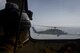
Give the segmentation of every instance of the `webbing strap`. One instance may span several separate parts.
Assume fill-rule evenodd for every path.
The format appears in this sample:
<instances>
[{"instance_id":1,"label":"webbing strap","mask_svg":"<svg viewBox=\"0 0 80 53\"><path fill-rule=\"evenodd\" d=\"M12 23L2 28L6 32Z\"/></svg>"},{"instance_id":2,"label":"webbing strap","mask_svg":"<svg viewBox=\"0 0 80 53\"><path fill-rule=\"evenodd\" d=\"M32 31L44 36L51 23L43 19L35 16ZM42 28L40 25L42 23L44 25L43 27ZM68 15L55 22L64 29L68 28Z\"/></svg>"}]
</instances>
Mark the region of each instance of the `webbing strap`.
<instances>
[{"instance_id":1,"label":"webbing strap","mask_svg":"<svg viewBox=\"0 0 80 53\"><path fill-rule=\"evenodd\" d=\"M19 38L20 26L20 21L19 23L18 32L17 30L18 34L16 36L16 41L15 42L14 49L13 53L16 53L16 49ZM20 20L21 18L23 9L24 1L25 0L22 0L22 5L20 11Z\"/></svg>"}]
</instances>

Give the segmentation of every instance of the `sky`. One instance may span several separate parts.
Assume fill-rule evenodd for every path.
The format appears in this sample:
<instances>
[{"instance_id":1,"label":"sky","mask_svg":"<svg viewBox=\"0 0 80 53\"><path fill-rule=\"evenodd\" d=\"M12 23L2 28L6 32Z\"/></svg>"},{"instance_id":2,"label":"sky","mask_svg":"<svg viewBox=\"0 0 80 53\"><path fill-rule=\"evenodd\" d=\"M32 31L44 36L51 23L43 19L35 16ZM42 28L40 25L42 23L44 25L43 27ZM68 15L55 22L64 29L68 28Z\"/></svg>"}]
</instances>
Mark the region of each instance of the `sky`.
<instances>
[{"instance_id":1,"label":"sky","mask_svg":"<svg viewBox=\"0 0 80 53\"><path fill-rule=\"evenodd\" d=\"M60 26L73 27L80 27L80 0L28 0L29 4L28 2L29 6L29 9L33 11L33 19L32 24L36 25L40 25L53 26Z\"/></svg>"}]
</instances>

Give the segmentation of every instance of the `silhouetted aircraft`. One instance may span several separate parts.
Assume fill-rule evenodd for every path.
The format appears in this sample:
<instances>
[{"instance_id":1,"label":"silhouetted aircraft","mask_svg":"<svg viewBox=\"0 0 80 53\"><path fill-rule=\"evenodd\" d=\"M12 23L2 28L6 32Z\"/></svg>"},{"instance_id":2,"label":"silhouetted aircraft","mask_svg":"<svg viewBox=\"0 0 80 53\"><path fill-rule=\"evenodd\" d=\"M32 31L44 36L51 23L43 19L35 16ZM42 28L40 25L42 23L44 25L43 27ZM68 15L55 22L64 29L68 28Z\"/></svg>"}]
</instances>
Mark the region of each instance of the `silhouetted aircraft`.
<instances>
[{"instance_id":1,"label":"silhouetted aircraft","mask_svg":"<svg viewBox=\"0 0 80 53\"><path fill-rule=\"evenodd\" d=\"M44 31L37 31L33 26L32 28L35 33L42 34L46 34L57 35L57 36L61 35L65 35L69 34L61 30L56 28L55 26L54 29L48 29Z\"/></svg>"}]
</instances>

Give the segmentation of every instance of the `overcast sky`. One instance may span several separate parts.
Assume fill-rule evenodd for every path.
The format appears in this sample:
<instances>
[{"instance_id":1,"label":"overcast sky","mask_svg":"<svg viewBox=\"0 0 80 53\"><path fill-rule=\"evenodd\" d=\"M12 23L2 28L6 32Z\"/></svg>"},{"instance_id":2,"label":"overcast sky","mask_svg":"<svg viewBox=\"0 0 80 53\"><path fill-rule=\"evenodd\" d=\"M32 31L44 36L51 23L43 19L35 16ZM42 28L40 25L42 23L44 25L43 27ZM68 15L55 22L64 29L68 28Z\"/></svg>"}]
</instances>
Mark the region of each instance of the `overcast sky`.
<instances>
[{"instance_id":1,"label":"overcast sky","mask_svg":"<svg viewBox=\"0 0 80 53\"><path fill-rule=\"evenodd\" d=\"M29 10L30 8L33 12L33 21L31 21L35 24L42 25L55 26L72 26L70 27L75 26L80 27L80 0L28 0L29 4Z\"/></svg>"}]
</instances>

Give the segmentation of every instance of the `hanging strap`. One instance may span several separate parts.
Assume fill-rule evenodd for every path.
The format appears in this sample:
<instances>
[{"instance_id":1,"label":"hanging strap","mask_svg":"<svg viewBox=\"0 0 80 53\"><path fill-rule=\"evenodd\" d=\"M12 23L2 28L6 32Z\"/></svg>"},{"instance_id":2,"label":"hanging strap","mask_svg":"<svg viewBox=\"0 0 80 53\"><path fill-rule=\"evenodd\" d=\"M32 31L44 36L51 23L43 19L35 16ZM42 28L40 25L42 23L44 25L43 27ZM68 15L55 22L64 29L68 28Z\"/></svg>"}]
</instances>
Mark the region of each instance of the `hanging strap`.
<instances>
[{"instance_id":1,"label":"hanging strap","mask_svg":"<svg viewBox=\"0 0 80 53\"><path fill-rule=\"evenodd\" d=\"M17 44L19 40L19 36L20 28L20 23L19 21L19 25L16 37L15 46L14 44L14 49L13 53L16 53ZM22 3L20 11L20 20L22 15L24 2L26 0L22 0Z\"/></svg>"}]
</instances>

